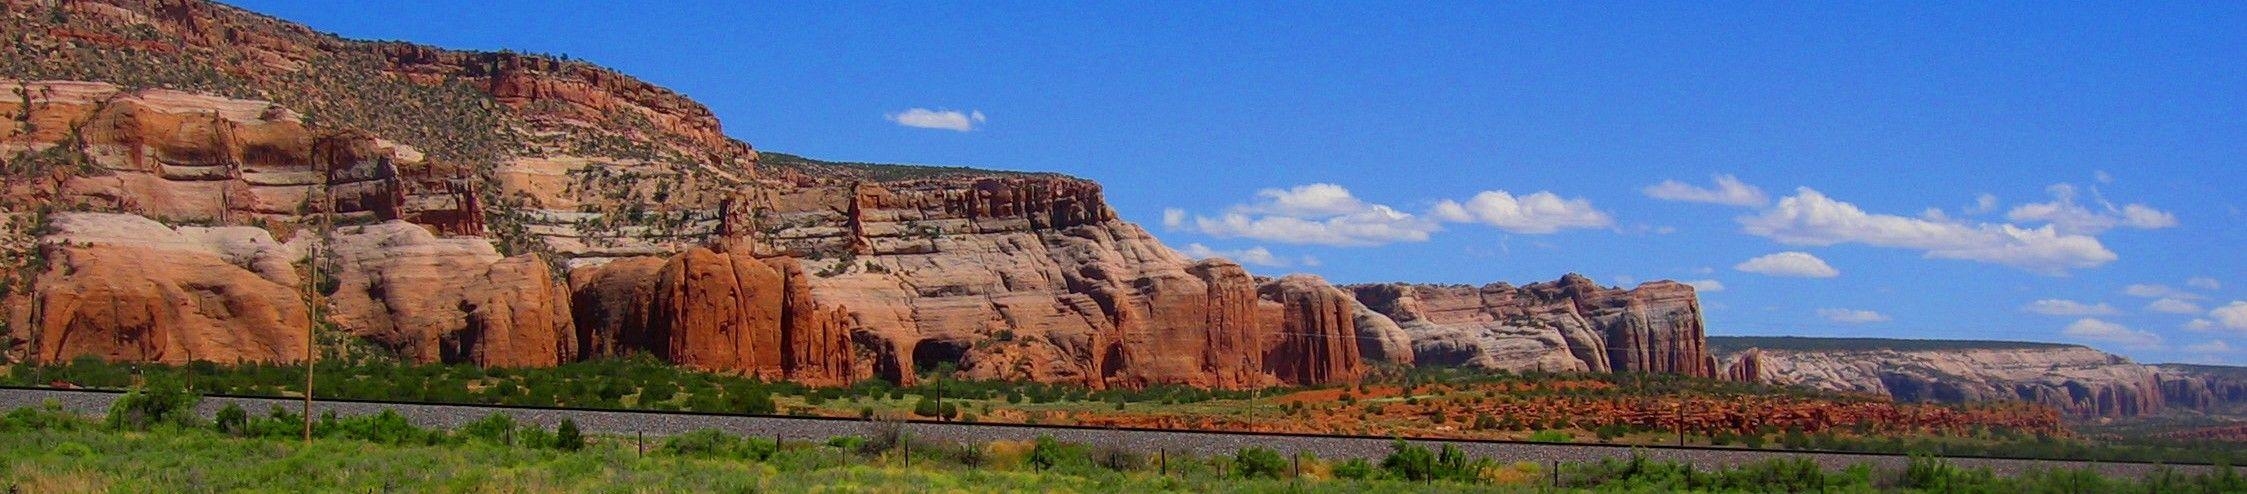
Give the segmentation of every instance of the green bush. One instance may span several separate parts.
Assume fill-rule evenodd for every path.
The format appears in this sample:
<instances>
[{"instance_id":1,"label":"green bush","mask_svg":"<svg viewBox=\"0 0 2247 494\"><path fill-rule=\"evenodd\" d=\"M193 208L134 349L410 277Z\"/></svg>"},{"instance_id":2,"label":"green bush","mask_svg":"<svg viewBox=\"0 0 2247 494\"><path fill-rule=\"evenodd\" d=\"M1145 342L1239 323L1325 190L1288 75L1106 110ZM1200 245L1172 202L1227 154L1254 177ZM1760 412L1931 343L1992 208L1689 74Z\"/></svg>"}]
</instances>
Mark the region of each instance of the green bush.
<instances>
[{"instance_id":1,"label":"green bush","mask_svg":"<svg viewBox=\"0 0 2247 494\"><path fill-rule=\"evenodd\" d=\"M1277 479L1289 477L1289 464L1284 457L1274 450L1260 447L1247 447L1237 451L1234 456L1235 472L1237 476L1244 478L1266 478Z\"/></svg>"},{"instance_id":2,"label":"green bush","mask_svg":"<svg viewBox=\"0 0 2247 494\"><path fill-rule=\"evenodd\" d=\"M568 451L576 451L582 449L585 445L585 440L579 428L573 419L565 418L557 426L553 448Z\"/></svg>"},{"instance_id":3,"label":"green bush","mask_svg":"<svg viewBox=\"0 0 2247 494\"><path fill-rule=\"evenodd\" d=\"M236 435L242 435L248 433L248 416L245 410L235 403L229 402L215 414L215 427L219 432Z\"/></svg>"},{"instance_id":4,"label":"green bush","mask_svg":"<svg viewBox=\"0 0 2247 494\"><path fill-rule=\"evenodd\" d=\"M128 392L112 404L105 421L106 425L112 429L144 431L158 424L192 426L196 419L194 409L201 397L189 391L177 382L167 379L151 379L148 385Z\"/></svg>"},{"instance_id":5,"label":"green bush","mask_svg":"<svg viewBox=\"0 0 2247 494\"><path fill-rule=\"evenodd\" d=\"M511 435L516 427L516 422L511 416L500 412L495 412L485 417L465 424L458 428L459 435L471 439L497 444L505 444L512 441Z\"/></svg>"},{"instance_id":6,"label":"green bush","mask_svg":"<svg viewBox=\"0 0 2247 494\"><path fill-rule=\"evenodd\" d=\"M1371 480L1377 478L1379 472L1368 460L1361 458L1353 458L1333 466L1332 471L1336 478L1355 480Z\"/></svg>"},{"instance_id":7,"label":"green bush","mask_svg":"<svg viewBox=\"0 0 2247 494\"><path fill-rule=\"evenodd\" d=\"M1528 440L1538 442L1568 443L1574 440L1573 434L1565 431L1547 429L1549 430L1540 430L1532 433Z\"/></svg>"}]
</instances>

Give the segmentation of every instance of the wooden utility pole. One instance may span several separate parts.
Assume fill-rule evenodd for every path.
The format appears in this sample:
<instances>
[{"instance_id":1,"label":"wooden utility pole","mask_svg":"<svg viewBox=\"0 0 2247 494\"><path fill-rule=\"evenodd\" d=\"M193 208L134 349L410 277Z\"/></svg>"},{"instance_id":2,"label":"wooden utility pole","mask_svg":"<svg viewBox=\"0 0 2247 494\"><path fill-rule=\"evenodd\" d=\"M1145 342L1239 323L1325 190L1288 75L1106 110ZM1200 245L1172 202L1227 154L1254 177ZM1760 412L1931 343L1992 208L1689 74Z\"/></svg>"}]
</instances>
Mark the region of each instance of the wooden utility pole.
<instances>
[{"instance_id":1,"label":"wooden utility pole","mask_svg":"<svg viewBox=\"0 0 2247 494\"><path fill-rule=\"evenodd\" d=\"M329 211L333 203L332 189L327 186L331 178L329 172L315 160L314 166L320 173L317 185L320 203L316 205L318 217L308 260L310 276L305 282L308 307L308 323L305 334L307 352L305 362L305 382L303 412L303 440L308 446L313 438L313 412L315 365L318 351L316 335L322 304L320 300L321 268L324 259L323 250L331 227Z\"/></svg>"}]
</instances>

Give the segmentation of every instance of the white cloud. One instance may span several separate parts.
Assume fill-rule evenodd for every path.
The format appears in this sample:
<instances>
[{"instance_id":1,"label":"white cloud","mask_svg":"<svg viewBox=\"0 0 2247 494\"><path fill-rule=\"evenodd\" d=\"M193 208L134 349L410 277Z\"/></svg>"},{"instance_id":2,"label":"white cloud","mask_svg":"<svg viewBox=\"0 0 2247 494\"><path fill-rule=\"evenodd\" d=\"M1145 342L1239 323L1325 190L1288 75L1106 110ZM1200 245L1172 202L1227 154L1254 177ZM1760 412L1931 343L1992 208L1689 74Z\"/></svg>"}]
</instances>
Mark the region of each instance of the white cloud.
<instances>
[{"instance_id":1,"label":"white cloud","mask_svg":"<svg viewBox=\"0 0 2247 494\"><path fill-rule=\"evenodd\" d=\"M2240 330L2247 330L2247 301L2234 301L2229 304L2213 310L2208 314L2224 327Z\"/></svg>"},{"instance_id":2,"label":"white cloud","mask_svg":"<svg viewBox=\"0 0 2247 494\"><path fill-rule=\"evenodd\" d=\"M1706 203L1746 207L1762 206L1768 202L1768 198L1760 188L1742 182L1732 175L1714 175L1715 188L1705 188L1673 180L1668 180L1642 189L1643 193L1650 197L1663 200Z\"/></svg>"},{"instance_id":3,"label":"white cloud","mask_svg":"<svg viewBox=\"0 0 2247 494\"><path fill-rule=\"evenodd\" d=\"M2096 170L2094 173L2095 180L2101 183L2112 183L2114 179L2111 174L2104 170Z\"/></svg>"},{"instance_id":4,"label":"white cloud","mask_svg":"<svg viewBox=\"0 0 2247 494\"><path fill-rule=\"evenodd\" d=\"M963 132L973 131L979 125L986 121L985 115L978 110L965 113L959 111L945 109L933 110L922 108L912 108L901 112L885 115L886 119L903 126L921 128L948 130Z\"/></svg>"},{"instance_id":5,"label":"white cloud","mask_svg":"<svg viewBox=\"0 0 2247 494\"><path fill-rule=\"evenodd\" d=\"M2118 344L2133 348L2152 348L2160 346L2161 340L2160 336L2149 332L2134 330L2122 325L2093 318L2083 318L2063 328L2062 335L2087 340Z\"/></svg>"},{"instance_id":6,"label":"white cloud","mask_svg":"<svg viewBox=\"0 0 2247 494\"><path fill-rule=\"evenodd\" d=\"M2232 348L2226 342L2219 340L2210 340L2210 341L2186 346L2184 350L2189 353L2209 354L2228 353L2232 352Z\"/></svg>"},{"instance_id":7,"label":"white cloud","mask_svg":"<svg viewBox=\"0 0 2247 494\"><path fill-rule=\"evenodd\" d=\"M2186 284L2191 287L2206 290L2216 290L2222 287L2222 283L2213 278L2207 277L2194 277L2187 280Z\"/></svg>"},{"instance_id":8,"label":"white cloud","mask_svg":"<svg viewBox=\"0 0 2247 494\"><path fill-rule=\"evenodd\" d=\"M1725 290L1725 285L1718 280L1712 279L1703 279L1699 280L1689 280L1682 283L1692 287L1698 292L1721 292Z\"/></svg>"},{"instance_id":9,"label":"white cloud","mask_svg":"<svg viewBox=\"0 0 2247 494\"><path fill-rule=\"evenodd\" d=\"M1852 243L1923 251L1926 257L1978 261L2010 266L2042 274L2059 275L2070 269L2093 268L2118 259L2093 236L2064 234L2049 225L2031 230L2008 224L1969 224L1947 221L1935 221L1892 215L1870 214L1850 203L1834 200L1813 189L1799 188L1796 195L1782 199L1776 206L1758 215L1738 219L1746 232L1791 245L1828 245Z\"/></svg>"},{"instance_id":10,"label":"white cloud","mask_svg":"<svg viewBox=\"0 0 2247 494\"><path fill-rule=\"evenodd\" d=\"M1204 259L1216 257L1229 259L1243 264L1272 267L1285 267L1289 265L1286 259L1277 256L1265 248L1260 246L1237 250L1217 250L1199 243L1190 243L1182 252L1189 256L1199 259Z\"/></svg>"},{"instance_id":11,"label":"white cloud","mask_svg":"<svg viewBox=\"0 0 2247 494\"><path fill-rule=\"evenodd\" d=\"M1430 214L1439 220L1461 223L1480 223L1514 233L1535 234L1552 233L1562 229L1607 227L1613 224L1612 218L1606 213L1595 208L1585 199L1566 199L1545 190L1516 197L1503 190L1492 190L1479 193L1463 204L1449 200L1439 201Z\"/></svg>"},{"instance_id":12,"label":"white cloud","mask_svg":"<svg viewBox=\"0 0 2247 494\"><path fill-rule=\"evenodd\" d=\"M1385 205L1368 203L1356 198L1346 189L1337 185L1320 183L1285 189L1265 189L1258 192L1256 202L1234 207L1216 218L1195 216L1188 222L1184 210L1175 215L1182 225L1190 224L1190 230L1222 238L1246 238L1292 244L1310 244L1336 246L1376 246L1390 243L1427 241L1431 233L1442 230L1438 222L1398 211ZM1166 226L1172 215L1166 211Z\"/></svg>"},{"instance_id":13,"label":"white cloud","mask_svg":"<svg viewBox=\"0 0 2247 494\"><path fill-rule=\"evenodd\" d=\"M2190 302L2173 298L2162 298L2147 305L2146 310L2157 312L2175 314L2198 314L2204 310L2200 305Z\"/></svg>"},{"instance_id":14,"label":"white cloud","mask_svg":"<svg viewBox=\"0 0 2247 494\"><path fill-rule=\"evenodd\" d=\"M2157 229L2177 226L2175 215L2141 204L2130 204L2118 209L2098 197L2094 187L2093 199L2101 209L2097 211L2076 202L2077 191L2074 186L2065 183L2048 186L2047 191L2054 199L2050 202L2018 205L2006 214L2011 221L2048 223L2063 233L2073 234L2094 235L2119 226L2143 229Z\"/></svg>"},{"instance_id":15,"label":"white cloud","mask_svg":"<svg viewBox=\"0 0 2247 494\"><path fill-rule=\"evenodd\" d=\"M1971 215L1977 215L1989 213L1995 211L1999 204L1999 200L1995 195L1987 193L1977 195L1975 204L1965 209L1964 212Z\"/></svg>"},{"instance_id":16,"label":"white cloud","mask_svg":"<svg viewBox=\"0 0 2247 494\"><path fill-rule=\"evenodd\" d=\"M1373 246L1399 242L1419 242L1428 240L1430 234L1441 229L1435 222L1397 211L1386 206L1375 205L1366 210L1339 216L1309 219L1274 215L1252 215L1241 213L1228 213L1218 218L1195 217L1194 227L1203 233L1223 238L1239 237L1293 244L1311 244L1337 246Z\"/></svg>"},{"instance_id":17,"label":"white cloud","mask_svg":"<svg viewBox=\"0 0 2247 494\"><path fill-rule=\"evenodd\" d=\"M1819 316L1833 322L1851 324L1863 324L1890 321L1889 317L1881 313L1869 310L1860 310L1829 308L1816 310Z\"/></svg>"},{"instance_id":18,"label":"white cloud","mask_svg":"<svg viewBox=\"0 0 2247 494\"><path fill-rule=\"evenodd\" d=\"M1315 183L1286 189L1262 189L1257 194L1261 201L1254 204L1235 208L1237 212L1271 214L1294 217L1307 217L1345 215L1368 209L1368 204L1356 198L1345 188L1338 185L1325 183Z\"/></svg>"},{"instance_id":19,"label":"white cloud","mask_svg":"<svg viewBox=\"0 0 2247 494\"><path fill-rule=\"evenodd\" d=\"M2185 323L2181 327L2184 329L2194 331L2210 331L2216 329L2216 323L2207 319L2200 319L2196 318Z\"/></svg>"},{"instance_id":20,"label":"white cloud","mask_svg":"<svg viewBox=\"0 0 2247 494\"><path fill-rule=\"evenodd\" d=\"M1300 264L1307 267L1316 267L1320 266L1324 263L1315 256L1306 255L1301 257Z\"/></svg>"},{"instance_id":21,"label":"white cloud","mask_svg":"<svg viewBox=\"0 0 2247 494\"><path fill-rule=\"evenodd\" d=\"M2201 295L2158 284L2132 284L2125 287L2123 293L2133 296L2148 298L2173 298L2183 300L2201 300L2206 298Z\"/></svg>"},{"instance_id":22,"label":"white cloud","mask_svg":"<svg viewBox=\"0 0 2247 494\"><path fill-rule=\"evenodd\" d=\"M2086 304L2072 300L2056 299L2041 299L2024 306L2023 310L2034 313L2047 315L2066 316L2110 315L2120 312L2106 303L2092 304Z\"/></svg>"},{"instance_id":23,"label":"white cloud","mask_svg":"<svg viewBox=\"0 0 2247 494\"><path fill-rule=\"evenodd\" d=\"M1562 229L1610 227L1614 224L1612 218L1583 199L1566 199L1545 190L1517 197L1502 190L1483 191L1463 203L1444 199L1425 215L1416 215L1354 197L1345 187L1333 184L1317 183L1282 189L1261 189L1252 203L1233 206L1217 217L1191 216L1182 210L1165 210L1165 227L1186 229L1222 238L1248 238L1281 243L1341 246L1374 246L1392 243L1427 241L1433 233L1443 231L1442 222L1486 224L1513 233L1535 234L1552 233Z\"/></svg>"},{"instance_id":24,"label":"white cloud","mask_svg":"<svg viewBox=\"0 0 2247 494\"><path fill-rule=\"evenodd\" d=\"M1830 278L1838 276L1840 272L1812 254L1796 251L1789 251L1765 255L1747 260L1734 266L1736 270L1773 276L1815 278Z\"/></svg>"}]
</instances>

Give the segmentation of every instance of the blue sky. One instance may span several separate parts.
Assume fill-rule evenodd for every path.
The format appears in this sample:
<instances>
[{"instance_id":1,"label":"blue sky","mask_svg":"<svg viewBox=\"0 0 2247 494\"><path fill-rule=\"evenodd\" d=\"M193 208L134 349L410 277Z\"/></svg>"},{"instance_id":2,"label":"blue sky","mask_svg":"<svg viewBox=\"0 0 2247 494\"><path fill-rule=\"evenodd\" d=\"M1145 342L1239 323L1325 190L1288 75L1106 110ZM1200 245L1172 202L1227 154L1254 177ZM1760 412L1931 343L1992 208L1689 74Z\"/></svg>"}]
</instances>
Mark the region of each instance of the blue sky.
<instances>
[{"instance_id":1,"label":"blue sky","mask_svg":"<svg viewBox=\"0 0 2247 494\"><path fill-rule=\"evenodd\" d=\"M2011 339L2085 343L2147 361L2247 363L2247 198L2247 8L2239 4L2027 3L1970 6L1584 3L1122 3L546 2L351 2L254 0L236 4L354 38L402 39L448 47L560 53L616 68L709 103L731 134L763 149L837 160L945 164L1062 172L1102 181L1115 208L1178 248L1254 261L1257 273L1315 272L1337 282L1525 283L1579 271L1609 285L1668 278L1703 283L1711 333Z\"/></svg>"}]
</instances>

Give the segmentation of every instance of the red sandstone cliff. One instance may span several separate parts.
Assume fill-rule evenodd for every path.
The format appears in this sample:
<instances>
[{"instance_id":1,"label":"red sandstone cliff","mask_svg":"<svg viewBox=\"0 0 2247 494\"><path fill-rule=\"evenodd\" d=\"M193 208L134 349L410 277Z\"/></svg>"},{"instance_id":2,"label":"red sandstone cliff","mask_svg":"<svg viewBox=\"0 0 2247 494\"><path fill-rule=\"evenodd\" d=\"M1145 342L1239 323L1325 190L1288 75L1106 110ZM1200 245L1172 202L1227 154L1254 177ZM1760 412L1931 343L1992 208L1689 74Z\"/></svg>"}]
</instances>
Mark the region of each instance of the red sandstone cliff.
<instances>
[{"instance_id":1,"label":"red sandstone cliff","mask_svg":"<svg viewBox=\"0 0 2247 494\"><path fill-rule=\"evenodd\" d=\"M1411 336L1415 362L1517 370L1614 372L1626 371L1672 373L1714 378L1716 364L1707 352L1698 302L1690 286L1666 281L1647 283L1630 290L1601 287L1573 273L1557 281L1515 287L1502 283L1480 287L1400 284L1356 285L1349 288L1360 302L1391 319Z\"/></svg>"}]
</instances>

